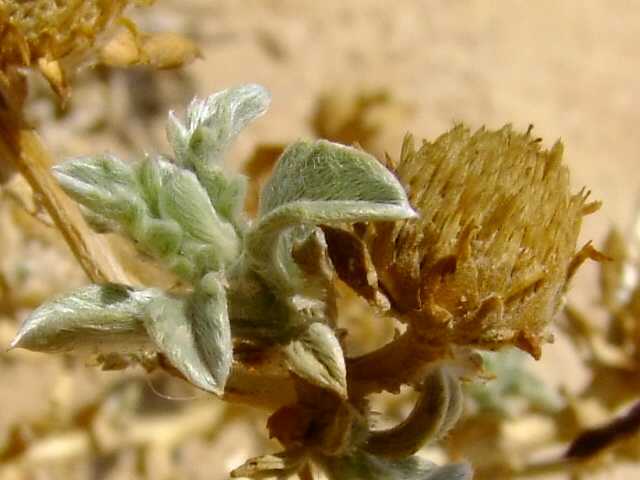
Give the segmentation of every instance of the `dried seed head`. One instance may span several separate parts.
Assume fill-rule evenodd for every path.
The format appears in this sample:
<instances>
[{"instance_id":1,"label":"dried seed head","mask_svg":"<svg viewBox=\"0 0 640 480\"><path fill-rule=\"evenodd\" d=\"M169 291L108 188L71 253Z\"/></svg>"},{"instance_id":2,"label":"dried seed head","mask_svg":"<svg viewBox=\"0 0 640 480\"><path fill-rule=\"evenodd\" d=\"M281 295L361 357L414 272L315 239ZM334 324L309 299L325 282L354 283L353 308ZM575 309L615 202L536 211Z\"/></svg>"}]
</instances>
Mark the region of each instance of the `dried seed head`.
<instances>
[{"instance_id":1,"label":"dried seed head","mask_svg":"<svg viewBox=\"0 0 640 480\"><path fill-rule=\"evenodd\" d=\"M25 0L14 2L8 2L0 7L0 60L3 71L8 65L25 66L36 64L40 58L50 61L57 61L71 54L81 54L93 46L97 37L122 11L131 0L73 0L59 1Z\"/></svg>"},{"instance_id":2,"label":"dried seed head","mask_svg":"<svg viewBox=\"0 0 640 480\"><path fill-rule=\"evenodd\" d=\"M60 98L65 101L70 91L66 74L69 69L89 60L119 67L126 67L134 65L149 65L156 68L171 68L178 67L200 56L200 51L193 43L179 35L165 32L153 35L138 31L133 23L120 15L128 4L141 5L150 5L155 0L22 0L0 3L0 72L6 72L12 67L22 67L37 66Z\"/></svg>"},{"instance_id":3,"label":"dried seed head","mask_svg":"<svg viewBox=\"0 0 640 480\"><path fill-rule=\"evenodd\" d=\"M569 194L569 172L561 163L563 146L559 141L548 151L540 149L539 138L514 132L509 125L495 132L481 129L474 133L459 125L432 143L426 142L416 151L411 136L406 137L400 160L392 169L406 188L411 203L420 214L420 218L369 225L362 238L367 245L383 291L387 293L399 318L408 323L433 347L455 344L494 349L504 345L514 345L537 357L542 343L547 339L547 324L560 307L570 274L586 198L586 193Z\"/></svg>"}]
</instances>

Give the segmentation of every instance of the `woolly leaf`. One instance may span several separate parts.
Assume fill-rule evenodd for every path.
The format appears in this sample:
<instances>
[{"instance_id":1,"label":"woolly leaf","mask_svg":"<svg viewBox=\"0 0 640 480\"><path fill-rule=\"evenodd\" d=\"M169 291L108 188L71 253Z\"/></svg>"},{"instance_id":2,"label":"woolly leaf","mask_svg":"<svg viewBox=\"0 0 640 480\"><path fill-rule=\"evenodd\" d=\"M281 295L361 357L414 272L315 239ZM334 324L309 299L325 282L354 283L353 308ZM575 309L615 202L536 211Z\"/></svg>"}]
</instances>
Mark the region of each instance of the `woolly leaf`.
<instances>
[{"instance_id":1,"label":"woolly leaf","mask_svg":"<svg viewBox=\"0 0 640 480\"><path fill-rule=\"evenodd\" d=\"M239 243L233 226L224 220L220 218L210 201L206 191L200 184L195 174L187 170L172 165L172 171L165 173L163 188L159 193L159 208L162 218L170 218L176 221L190 242L183 247L183 252L189 254L189 249L196 250L201 246L211 246L207 260L209 264L203 266L205 273L208 267L217 269L233 261L239 253ZM193 252L192 258L198 253Z\"/></svg>"},{"instance_id":2,"label":"woolly leaf","mask_svg":"<svg viewBox=\"0 0 640 480\"><path fill-rule=\"evenodd\" d=\"M402 186L389 170L369 154L353 148L323 140L312 142L301 140L288 147L279 160L271 177L262 190L260 202L260 214L262 218L282 208L288 208L293 216L300 214L296 221L312 223L338 221L393 220L415 216ZM282 213L276 217L284 221Z\"/></svg>"},{"instance_id":3,"label":"woolly leaf","mask_svg":"<svg viewBox=\"0 0 640 480\"><path fill-rule=\"evenodd\" d=\"M52 353L112 353L117 352L128 353L154 350L153 343L146 332L140 314L141 309L157 294L155 290L137 290L118 284L103 284L86 286L57 296L46 302L31 313L11 344L11 348L23 348L34 351Z\"/></svg>"},{"instance_id":4,"label":"woolly leaf","mask_svg":"<svg viewBox=\"0 0 640 480\"><path fill-rule=\"evenodd\" d=\"M232 174L224 169L223 158L241 130L265 111L270 99L270 94L264 87L252 84L219 92L203 100L195 98L186 111L186 125L179 121L172 112L169 115L167 135L176 155L176 164L195 173L200 183L207 192L213 206L220 215L240 230L244 228L242 209L246 187L246 180L242 175Z\"/></svg>"},{"instance_id":5,"label":"woolly leaf","mask_svg":"<svg viewBox=\"0 0 640 480\"><path fill-rule=\"evenodd\" d=\"M311 324L304 333L292 340L284 349L286 360L291 371L318 387L334 390L341 398L347 398L346 369L343 351L331 328L324 324L316 322Z\"/></svg>"},{"instance_id":6,"label":"woolly leaf","mask_svg":"<svg viewBox=\"0 0 640 480\"><path fill-rule=\"evenodd\" d=\"M134 168L111 154L108 153L92 157L80 157L55 166L53 170L53 174L68 195L82 205L102 216L115 221L127 227L137 222L144 213L145 207Z\"/></svg>"},{"instance_id":7,"label":"woolly leaf","mask_svg":"<svg viewBox=\"0 0 640 480\"><path fill-rule=\"evenodd\" d=\"M289 147L278 160L272 176L263 189L260 202L260 219L256 226L249 230L245 238L247 254L257 270L275 277L286 277L288 267L278 253L280 234L287 229L305 224L315 225L323 223L394 220L410 218L416 215L409 204L404 189L392 173L370 155L356 149L322 140L314 143L302 140Z\"/></svg>"},{"instance_id":8,"label":"woolly leaf","mask_svg":"<svg viewBox=\"0 0 640 480\"><path fill-rule=\"evenodd\" d=\"M203 100L197 98L192 101L187 110L186 117L186 124L181 124L171 112L169 116L168 137L170 142L173 146L178 160L184 167L197 171L203 166L220 165L224 155L242 129L265 111L270 100L270 94L265 87L253 84L229 89L214 94Z\"/></svg>"},{"instance_id":9,"label":"woolly leaf","mask_svg":"<svg viewBox=\"0 0 640 480\"><path fill-rule=\"evenodd\" d=\"M216 276L209 273L189 296L179 296L163 293L148 304L145 317L145 326L160 350L175 368L183 374L188 381L202 389L221 395L232 364L232 343L224 289Z\"/></svg>"}]
</instances>

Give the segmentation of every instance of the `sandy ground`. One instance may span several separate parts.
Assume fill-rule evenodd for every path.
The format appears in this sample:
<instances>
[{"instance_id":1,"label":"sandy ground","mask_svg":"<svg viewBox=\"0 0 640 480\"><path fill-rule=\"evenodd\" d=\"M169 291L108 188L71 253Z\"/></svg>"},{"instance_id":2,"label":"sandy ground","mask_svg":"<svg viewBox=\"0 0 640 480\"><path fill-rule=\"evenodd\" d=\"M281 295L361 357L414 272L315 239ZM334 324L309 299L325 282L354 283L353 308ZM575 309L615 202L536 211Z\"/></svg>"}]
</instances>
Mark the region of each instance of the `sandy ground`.
<instances>
[{"instance_id":1,"label":"sandy ground","mask_svg":"<svg viewBox=\"0 0 640 480\"><path fill-rule=\"evenodd\" d=\"M383 131L375 148L397 155L405 131L431 140L459 121L475 128L485 125L495 128L509 122L522 131L532 123L547 147L561 137L576 191L584 186L604 205L599 212L585 219L582 242L592 239L598 246L612 226L629 229L640 195L640 58L640 4L630 0L505 1L333 0L314 2L295 0L158 0L146 20L152 28L179 30L197 41L205 56L179 73L159 73L151 80L143 75L109 72L101 90L95 86L95 72L80 74L69 113L58 125L42 123L41 132L57 156L80 155L107 149L139 154L146 149L163 149L162 130L166 108L180 109L195 94L202 96L221 89L250 82L264 83L273 93L273 102L267 114L244 132L231 156L238 166L258 144L288 142L313 132L311 121L321 95L329 91L385 90L395 101L388 118L380 119ZM129 378L132 374L94 372L77 363L70 379L61 361L18 353L4 355L1 363L0 436L3 441L12 436L13 419L42 416L56 409L55 401L43 401L62 389L61 402L80 406L104 385ZM213 441L187 441L178 478L227 478L222 474L243 460L242 456L265 452L265 439L254 439L251 428L261 429L260 417L250 416L251 422L238 421L232 408L231 418ZM570 355L559 346L549 346L538 368L575 386L581 381ZM590 264L579 274L569 298L581 306L592 307L596 301L596 268ZM112 460L116 466L102 476L90 477L87 469L74 470L76 478L134 478L136 458L125 455ZM32 478L70 478L64 466L39 468ZM31 106L34 118L44 118L51 113L48 98L40 99ZM610 480L634 479L633 469L606 473ZM143 102L147 88L157 88L151 107ZM16 324L4 324L2 338L9 337ZM70 275L69 285L82 282L81 275ZM107 130L91 128L104 119Z\"/></svg>"}]
</instances>

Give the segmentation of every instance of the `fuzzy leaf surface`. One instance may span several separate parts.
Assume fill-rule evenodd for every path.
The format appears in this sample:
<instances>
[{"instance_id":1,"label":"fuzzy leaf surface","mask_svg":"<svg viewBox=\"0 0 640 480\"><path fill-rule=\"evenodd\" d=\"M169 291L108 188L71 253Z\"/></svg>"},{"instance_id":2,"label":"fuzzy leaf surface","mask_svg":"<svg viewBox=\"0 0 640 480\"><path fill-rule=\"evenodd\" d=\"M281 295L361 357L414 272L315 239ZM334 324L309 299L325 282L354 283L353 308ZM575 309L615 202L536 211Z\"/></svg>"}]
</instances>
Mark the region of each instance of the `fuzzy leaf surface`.
<instances>
[{"instance_id":1,"label":"fuzzy leaf surface","mask_svg":"<svg viewBox=\"0 0 640 480\"><path fill-rule=\"evenodd\" d=\"M118 284L103 284L86 286L57 296L46 302L32 312L11 344L11 348L23 348L34 351L52 353L111 353L118 352L127 353L147 351L154 351L155 347L144 327L140 313L144 306L156 296L157 290L137 290Z\"/></svg>"},{"instance_id":2,"label":"fuzzy leaf surface","mask_svg":"<svg viewBox=\"0 0 640 480\"><path fill-rule=\"evenodd\" d=\"M259 211L259 221L246 235L245 244L248 255L259 271L282 281L291 269L287 259L280 254L283 244L288 250L291 240L279 238L285 230L306 225L316 225L324 223L395 220L415 217L402 186L391 172L370 155L359 150L323 140L312 142L301 140L289 147L279 159L271 177L262 190Z\"/></svg>"},{"instance_id":3,"label":"fuzzy leaf surface","mask_svg":"<svg viewBox=\"0 0 640 480\"><path fill-rule=\"evenodd\" d=\"M234 141L240 131L251 122L264 113L270 101L270 95L267 89L260 85L250 84L217 92L203 100L197 98L192 101L187 109L186 120L184 124L170 112L167 133L169 141L173 146L178 161L187 168L197 171L203 165L220 165L224 154Z\"/></svg>"},{"instance_id":4,"label":"fuzzy leaf surface","mask_svg":"<svg viewBox=\"0 0 640 480\"><path fill-rule=\"evenodd\" d=\"M144 325L161 352L166 356L173 366L181 372L187 380L202 389L221 395L232 364L232 345L225 293L222 284L214 274L208 274L189 296L172 295L164 292L160 294L147 306Z\"/></svg>"},{"instance_id":5,"label":"fuzzy leaf surface","mask_svg":"<svg viewBox=\"0 0 640 480\"><path fill-rule=\"evenodd\" d=\"M310 325L304 333L294 339L284 348L286 360L291 371L309 382L322 388L333 390L342 398L347 398L346 368L343 351L332 329L323 323L315 322Z\"/></svg>"},{"instance_id":6,"label":"fuzzy leaf surface","mask_svg":"<svg viewBox=\"0 0 640 480\"><path fill-rule=\"evenodd\" d=\"M160 260L174 273L185 280L194 283L209 271L222 269L239 255L240 242L235 227L224 218L220 216L211 202L207 191L200 183L195 173L174 164L161 156L150 156L140 163L129 164L109 154L92 157L75 158L55 167L55 175L61 185L70 196L92 212L94 223L113 230L113 225L136 241L140 247Z\"/></svg>"},{"instance_id":7,"label":"fuzzy leaf surface","mask_svg":"<svg viewBox=\"0 0 640 480\"><path fill-rule=\"evenodd\" d=\"M245 223L242 210L246 188L246 180L244 176L227 171L223 162L224 156L235 140L240 131L264 112L270 102L270 95L267 89L259 85L251 84L216 93L203 100L197 98L192 101L187 110L185 124L177 119L173 113L169 114L167 136L174 149L177 164L195 173L200 183L207 192L216 211L239 231L244 229Z\"/></svg>"},{"instance_id":8,"label":"fuzzy leaf surface","mask_svg":"<svg viewBox=\"0 0 640 480\"><path fill-rule=\"evenodd\" d=\"M107 153L91 157L79 157L55 166L53 170L54 176L68 195L83 206L104 217L115 221L121 224L126 228L130 228L144 212L145 206L135 171L132 165L123 161L111 154Z\"/></svg>"},{"instance_id":9,"label":"fuzzy leaf surface","mask_svg":"<svg viewBox=\"0 0 640 480\"><path fill-rule=\"evenodd\" d=\"M405 191L394 175L372 156L360 150L324 140L313 142L301 140L287 148L277 163L272 176L262 190L260 202L260 217L264 218L282 208L289 208L292 220L304 223L315 223L338 221L392 220L413 217L415 213L408 202ZM281 213L275 217L284 222L286 216Z\"/></svg>"}]
</instances>

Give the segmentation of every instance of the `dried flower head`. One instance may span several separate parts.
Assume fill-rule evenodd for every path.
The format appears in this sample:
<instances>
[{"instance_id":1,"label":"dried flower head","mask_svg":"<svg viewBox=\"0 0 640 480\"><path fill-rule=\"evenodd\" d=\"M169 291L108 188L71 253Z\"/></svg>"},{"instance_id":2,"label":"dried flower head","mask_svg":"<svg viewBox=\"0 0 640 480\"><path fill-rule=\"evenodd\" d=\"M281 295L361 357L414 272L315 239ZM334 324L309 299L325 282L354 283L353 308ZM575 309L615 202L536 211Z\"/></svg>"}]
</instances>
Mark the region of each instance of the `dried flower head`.
<instances>
[{"instance_id":1,"label":"dried flower head","mask_svg":"<svg viewBox=\"0 0 640 480\"><path fill-rule=\"evenodd\" d=\"M528 133L515 133L509 125L497 131L481 129L472 134L467 127L457 126L432 143L426 142L416 151L411 136L406 137L399 162L390 166L407 190L410 201L419 213L419 218L383 224L371 224L361 233L377 275L378 288L388 296L393 310L434 353L450 344L492 349L513 344L538 358L541 344L548 340L547 326L554 313L561 307L569 278L574 270L575 248L587 195L583 192L572 196L569 191L569 172L561 163L563 147L559 141L549 151L541 150L539 140Z\"/></svg>"},{"instance_id":2,"label":"dried flower head","mask_svg":"<svg viewBox=\"0 0 640 480\"><path fill-rule=\"evenodd\" d=\"M0 39L1 52L0 59L3 70L7 65L28 66L38 63L39 59L50 61L57 61L73 53L80 54L91 48L99 34L103 32L113 19L119 15L130 0L70 0L62 2L29 0L25 1L9 2L0 7L1 22Z\"/></svg>"},{"instance_id":3,"label":"dried flower head","mask_svg":"<svg viewBox=\"0 0 640 480\"><path fill-rule=\"evenodd\" d=\"M0 3L0 70L5 73L11 67L22 67L37 66L59 96L64 100L69 93L65 70L98 53L101 62L122 67L137 64L148 64L161 68L171 68L194 59L199 53L197 47L187 40L174 34L150 35L137 31L134 24L120 17L127 4L150 5L154 0L71 0L57 1L35 0L23 0ZM114 27L118 19L126 28L118 34ZM105 49L106 54L98 50Z\"/></svg>"}]
</instances>

